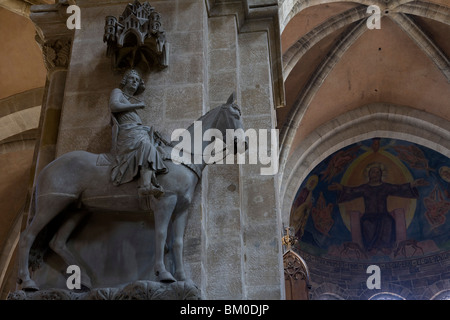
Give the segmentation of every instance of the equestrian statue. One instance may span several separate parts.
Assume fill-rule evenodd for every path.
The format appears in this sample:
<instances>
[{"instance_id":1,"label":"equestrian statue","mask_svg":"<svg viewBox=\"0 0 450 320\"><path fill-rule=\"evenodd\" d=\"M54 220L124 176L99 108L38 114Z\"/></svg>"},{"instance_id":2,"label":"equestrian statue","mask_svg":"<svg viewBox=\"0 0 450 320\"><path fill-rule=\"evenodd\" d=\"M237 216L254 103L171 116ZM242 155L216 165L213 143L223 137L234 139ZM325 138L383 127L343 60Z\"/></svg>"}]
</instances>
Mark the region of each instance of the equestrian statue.
<instances>
[{"instance_id":1,"label":"equestrian statue","mask_svg":"<svg viewBox=\"0 0 450 320\"><path fill-rule=\"evenodd\" d=\"M193 199L196 185L200 181L203 169L210 162L201 157L201 161L185 161L186 155L174 160L174 154L190 152L190 156L194 157L194 150L199 150L193 143L201 143L201 153L212 141L193 141L190 150L174 150L178 147L167 141L151 127L144 125L136 110L145 108L145 103L135 97L144 90L144 82L137 71L130 70L125 73L120 87L112 90L109 102L112 118L112 145L110 153L96 154L80 150L66 153L51 162L40 172L35 184L33 204L30 214L32 220L21 235L19 245L19 263L18 282L23 290L34 291L39 289L29 272L30 250L39 232L71 205L81 207L94 214L98 213L119 212L125 215L132 213L145 213L153 217L155 224L155 236L154 247L155 257L154 272L157 280L162 282L185 281L186 277L183 262L183 240L188 214L188 208ZM245 152L248 143L234 136L234 141L226 141L227 129L243 129L241 112L236 102L235 94L232 94L226 103L209 111L186 129L187 134L194 138L195 124L201 122L202 137L207 130L214 129L222 134L224 145L234 147L226 149L231 153ZM55 234L49 245L68 265L77 264L77 258L67 248L65 244L77 225L81 214L74 211ZM173 247L175 271L173 275L167 270L164 261L164 255L170 221L172 223ZM88 290L92 286L88 275L83 284Z\"/></svg>"}]
</instances>

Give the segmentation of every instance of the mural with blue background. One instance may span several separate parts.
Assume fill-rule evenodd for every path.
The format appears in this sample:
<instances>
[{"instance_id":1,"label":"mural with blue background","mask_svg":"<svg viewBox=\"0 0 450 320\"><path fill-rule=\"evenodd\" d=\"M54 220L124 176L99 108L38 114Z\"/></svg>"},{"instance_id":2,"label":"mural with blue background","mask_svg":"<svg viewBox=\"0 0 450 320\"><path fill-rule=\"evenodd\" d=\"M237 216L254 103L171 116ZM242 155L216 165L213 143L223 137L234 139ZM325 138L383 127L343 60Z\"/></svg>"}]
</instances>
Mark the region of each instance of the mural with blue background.
<instances>
[{"instance_id":1,"label":"mural with blue background","mask_svg":"<svg viewBox=\"0 0 450 320\"><path fill-rule=\"evenodd\" d=\"M296 246L302 250L315 255L338 260L389 261L427 255L450 249L450 222L448 216L450 209L450 159L426 146L395 139L375 138L362 141L348 146L330 155L310 172L300 187L292 205L290 224L299 240ZM372 182L379 174L379 184Z\"/></svg>"}]
</instances>

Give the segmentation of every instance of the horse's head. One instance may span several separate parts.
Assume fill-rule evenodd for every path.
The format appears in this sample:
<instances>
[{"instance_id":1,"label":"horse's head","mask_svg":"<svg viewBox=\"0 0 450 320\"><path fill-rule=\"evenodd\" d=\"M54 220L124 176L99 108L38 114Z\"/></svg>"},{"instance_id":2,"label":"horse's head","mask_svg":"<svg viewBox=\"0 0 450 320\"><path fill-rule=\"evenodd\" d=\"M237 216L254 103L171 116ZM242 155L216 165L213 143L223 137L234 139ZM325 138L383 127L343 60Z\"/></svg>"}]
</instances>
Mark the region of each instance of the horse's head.
<instances>
[{"instance_id":1,"label":"horse's head","mask_svg":"<svg viewBox=\"0 0 450 320\"><path fill-rule=\"evenodd\" d=\"M220 110L217 117L217 121L215 125L215 128L221 131L224 138L224 143L228 146L233 146L233 154L244 153L248 148L248 137L245 136L244 128L243 127L241 110L240 109L236 102L236 95L234 92L229 98L226 103L220 106ZM232 142L230 141L226 141L233 138Z\"/></svg>"}]
</instances>

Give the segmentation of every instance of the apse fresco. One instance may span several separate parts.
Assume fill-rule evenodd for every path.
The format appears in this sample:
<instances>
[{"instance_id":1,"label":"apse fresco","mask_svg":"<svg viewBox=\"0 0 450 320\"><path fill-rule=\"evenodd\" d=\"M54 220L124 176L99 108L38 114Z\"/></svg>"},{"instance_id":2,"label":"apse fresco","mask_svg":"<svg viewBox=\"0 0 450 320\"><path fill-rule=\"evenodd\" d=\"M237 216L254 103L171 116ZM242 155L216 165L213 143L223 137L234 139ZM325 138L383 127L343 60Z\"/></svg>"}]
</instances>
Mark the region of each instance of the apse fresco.
<instances>
[{"instance_id":1,"label":"apse fresco","mask_svg":"<svg viewBox=\"0 0 450 320\"><path fill-rule=\"evenodd\" d=\"M290 224L295 230L298 241L297 246L302 250L315 255L338 260L387 261L423 256L450 249L450 222L448 217L450 210L450 159L427 147L406 141L381 138L374 138L348 146L329 156L312 170L299 188L291 209Z\"/></svg>"}]
</instances>

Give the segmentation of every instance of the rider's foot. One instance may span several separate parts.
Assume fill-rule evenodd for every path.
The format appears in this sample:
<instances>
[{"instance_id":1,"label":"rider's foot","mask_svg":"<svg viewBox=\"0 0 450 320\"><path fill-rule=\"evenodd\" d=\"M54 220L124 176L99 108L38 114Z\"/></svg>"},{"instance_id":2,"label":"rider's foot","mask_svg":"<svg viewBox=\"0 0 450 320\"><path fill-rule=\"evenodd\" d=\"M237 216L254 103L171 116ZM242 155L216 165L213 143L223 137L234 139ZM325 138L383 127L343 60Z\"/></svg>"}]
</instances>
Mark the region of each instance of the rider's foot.
<instances>
[{"instance_id":1,"label":"rider's foot","mask_svg":"<svg viewBox=\"0 0 450 320\"><path fill-rule=\"evenodd\" d=\"M164 191L162 187L160 186L156 187L152 185L145 185L140 187L139 186L138 192L140 196L143 196L152 195L157 199L159 199L163 194L164 196Z\"/></svg>"},{"instance_id":2,"label":"rider's foot","mask_svg":"<svg viewBox=\"0 0 450 320\"><path fill-rule=\"evenodd\" d=\"M157 281L161 282L166 283L176 282L176 280L171 274L171 273L165 270L161 271L155 271L155 276L156 274Z\"/></svg>"}]
</instances>

